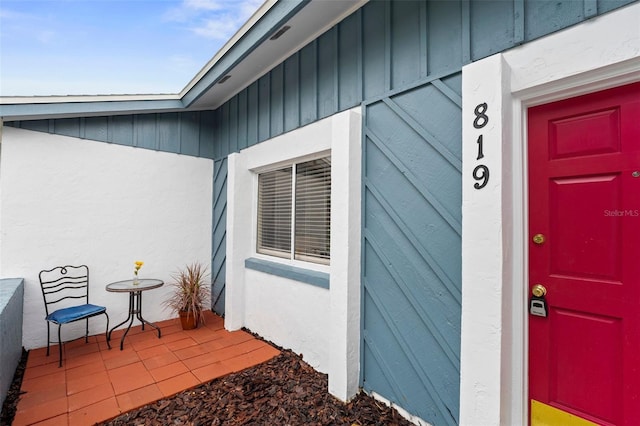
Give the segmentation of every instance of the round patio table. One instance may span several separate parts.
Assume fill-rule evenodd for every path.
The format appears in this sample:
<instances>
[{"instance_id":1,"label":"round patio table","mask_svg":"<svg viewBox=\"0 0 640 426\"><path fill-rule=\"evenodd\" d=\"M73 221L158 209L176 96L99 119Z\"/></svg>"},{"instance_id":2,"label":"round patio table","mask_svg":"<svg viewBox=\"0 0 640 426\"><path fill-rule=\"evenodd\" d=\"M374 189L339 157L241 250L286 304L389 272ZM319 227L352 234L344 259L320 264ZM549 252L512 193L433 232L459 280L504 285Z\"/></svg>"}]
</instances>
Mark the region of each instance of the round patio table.
<instances>
[{"instance_id":1,"label":"round patio table","mask_svg":"<svg viewBox=\"0 0 640 426\"><path fill-rule=\"evenodd\" d=\"M127 319L113 327L108 333L107 338L110 342L111 333L117 328L129 321L129 324L121 339L120 348L122 351L125 338L131 327L135 318L141 322L143 331L146 324L157 330L159 339L161 336L161 331L159 327L152 323L145 320L142 316L142 292L158 288L164 285L164 281L157 279L138 279L136 285L133 279L110 283L106 286L106 290L110 292L125 292L129 293L129 310Z\"/></svg>"}]
</instances>

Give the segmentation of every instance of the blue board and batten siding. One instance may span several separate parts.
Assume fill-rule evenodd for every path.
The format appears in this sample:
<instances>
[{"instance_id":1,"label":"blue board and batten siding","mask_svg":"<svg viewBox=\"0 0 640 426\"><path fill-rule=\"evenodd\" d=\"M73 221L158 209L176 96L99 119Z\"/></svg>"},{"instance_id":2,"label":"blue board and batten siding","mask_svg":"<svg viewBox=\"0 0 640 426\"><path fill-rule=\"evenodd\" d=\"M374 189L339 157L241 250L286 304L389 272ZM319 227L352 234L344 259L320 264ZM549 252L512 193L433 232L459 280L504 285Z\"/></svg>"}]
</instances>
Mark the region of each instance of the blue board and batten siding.
<instances>
[{"instance_id":1,"label":"blue board and batten siding","mask_svg":"<svg viewBox=\"0 0 640 426\"><path fill-rule=\"evenodd\" d=\"M207 158L214 158L214 145L215 113L211 111L194 112L156 113L145 114L125 115L38 120L14 122L5 124L26 129L103 142Z\"/></svg>"},{"instance_id":2,"label":"blue board and batten siding","mask_svg":"<svg viewBox=\"0 0 640 426\"><path fill-rule=\"evenodd\" d=\"M223 158L214 162L213 201L212 247L212 268L211 272L212 286L212 309L220 315L224 315L225 310L226 262L226 239L227 177L227 159Z\"/></svg>"},{"instance_id":3,"label":"blue board and batten siding","mask_svg":"<svg viewBox=\"0 0 640 426\"><path fill-rule=\"evenodd\" d=\"M457 420L460 370L461 242L461 72L432 79L423 85L364 105L364 157L366 166L363 197L363 341L362 352L364 389L378 393L433 424L455 424Z\"/></svg>"},{"instance_id":4,"label":"blue board and batten siding","mask_svg":"<svg viewBox=\"0 0 640 426\"><path fill-rule=\"evenodd\" d=\"M376 392L435 425L457 424L459 407L461 279L460 263L461 183L461 66L634 2L630 0L501 1L382 1L370 2L247 87L214 112L159 114L14 123L22 127L215 159L212 271L217 312L223 312L226 250L226 183L228 154L362 103L363 107L363 228L362 261L363 305L362 386L367 390Z\"/></svg>"}]
</instances>

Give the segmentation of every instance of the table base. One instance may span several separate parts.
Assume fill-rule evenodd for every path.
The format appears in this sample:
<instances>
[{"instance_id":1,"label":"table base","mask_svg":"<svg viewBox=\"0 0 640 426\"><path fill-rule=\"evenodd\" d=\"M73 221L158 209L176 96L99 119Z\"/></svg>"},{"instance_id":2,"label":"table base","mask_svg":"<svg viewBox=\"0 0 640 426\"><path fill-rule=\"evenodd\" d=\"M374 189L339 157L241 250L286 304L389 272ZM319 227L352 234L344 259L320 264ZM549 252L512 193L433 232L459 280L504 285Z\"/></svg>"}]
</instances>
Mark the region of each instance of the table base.
<instances>
[{"instance_id":1,"label":"table base","mask_svg":"<svg viewBox=\"0 0 640 426\"><path fill-rule=\"evenodd\" d=\"M121 339L120 350L123 350L123 346L125 338L129 331L133 323L134 319L138 319L142 325L142 329L143 331L146 323L149 326L156 329L158 333L158 338L161 338L161 331L159 327L152 323L146 320L142 316L142 291L135 291L130 293L129 304L129 311L127 319L113 327L108 333L107 340L110 341L112 332L117 328L129 321L129 324Z\"/></svg>"}]
</instances>

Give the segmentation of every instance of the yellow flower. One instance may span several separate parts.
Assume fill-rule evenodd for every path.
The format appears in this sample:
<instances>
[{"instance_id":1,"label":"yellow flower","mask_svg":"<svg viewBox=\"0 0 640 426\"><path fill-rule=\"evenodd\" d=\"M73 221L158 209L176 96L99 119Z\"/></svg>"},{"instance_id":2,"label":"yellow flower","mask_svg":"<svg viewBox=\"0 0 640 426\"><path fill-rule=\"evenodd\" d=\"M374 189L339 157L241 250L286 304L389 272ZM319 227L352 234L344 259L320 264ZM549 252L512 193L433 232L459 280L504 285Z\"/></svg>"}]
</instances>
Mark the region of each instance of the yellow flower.
<instances>
[{"instance_id":1,"label":"yellow flower","mask_svg":"<svg viewBox=\"0 0 640 426\"><path fill-rule=\"evenodd\" d=\"M135 261L134 273L137 277L139 269L143 266L144 262L140 261Z\"/></svg>"}]
</instances>

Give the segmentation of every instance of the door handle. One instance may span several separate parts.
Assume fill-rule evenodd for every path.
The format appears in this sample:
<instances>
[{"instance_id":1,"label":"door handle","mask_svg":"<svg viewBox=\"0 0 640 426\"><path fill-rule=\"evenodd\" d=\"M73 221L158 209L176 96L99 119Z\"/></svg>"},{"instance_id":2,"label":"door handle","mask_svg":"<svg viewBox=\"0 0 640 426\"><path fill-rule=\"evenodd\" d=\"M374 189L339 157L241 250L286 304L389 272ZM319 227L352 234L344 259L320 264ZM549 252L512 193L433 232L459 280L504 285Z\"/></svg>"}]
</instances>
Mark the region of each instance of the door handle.
<instances>
[{"instance_id":1,"label":"door handle","mask_svg":"<svg viewBox=\"0 0 640 426\"><path fill-rule=\"evenodd\" d=\"M541 284L535 284L532 288L532 292L533 296L540 298L540 297L544 297L547 293L547 291L545 287Z\"/></svg>"},{"instance_id":2,"label":"door handle","mask_svg":"<svg viewBox=\"0 0 640 426\"><path fill-rule=\"evenodd\" d=\"M539 233L539 234L534 235L534 236L532 239L535 244L540 245L544 243L546 239L544 235Z\"/></svg>"}]
</instances>

